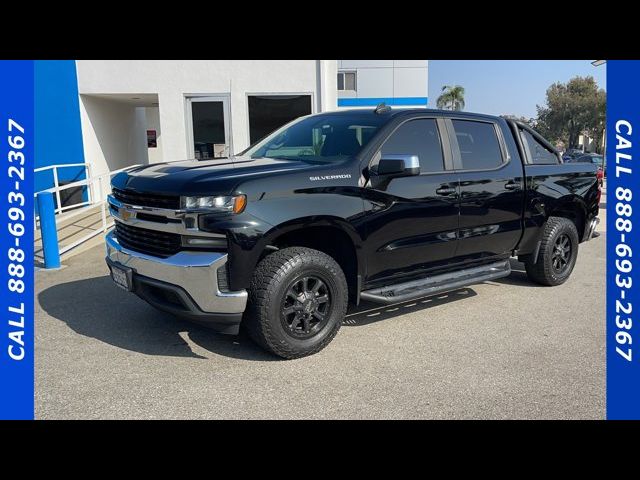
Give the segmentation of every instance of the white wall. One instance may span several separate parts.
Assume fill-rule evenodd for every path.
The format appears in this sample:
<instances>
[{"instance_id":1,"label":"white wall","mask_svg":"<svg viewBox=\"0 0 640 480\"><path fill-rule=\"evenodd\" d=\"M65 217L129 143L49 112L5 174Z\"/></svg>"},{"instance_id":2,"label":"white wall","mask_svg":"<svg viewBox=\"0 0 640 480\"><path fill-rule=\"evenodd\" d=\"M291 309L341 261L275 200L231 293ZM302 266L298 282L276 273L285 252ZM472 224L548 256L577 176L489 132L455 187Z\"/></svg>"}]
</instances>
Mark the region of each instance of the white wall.
<instances>
[{"instance_id":1,"label":"white wall","mask_svg":"<svg viewBox=\"0 0 640 480\"><path fill-rule=\"evenodd\" d=\"M159 107L149 107L144 109L146 116L146 129L151 130L156 130L157 140L157 148L147 148L149 163L157 163L163 161L162 144L162 133L159 112Z\"/></svg>"},{"instance_id":2,"label":"white wall","mask_svg":"<svg viewBox=\"0 0 640 480\"><path fill-rule=\"evenodd\" d=\"M426 104L422 99L428 96L428 60L337 60L337 71L356 71L356 91L338 91L338 98L353 98L372 99L385 98L398 99L417 98L421 100L413 106L425 106Z\"/></svg>"},{"instance_id":3,"label":"white wall","mask_svg":"<svg viewBox=\"0 0 640 480\"><path fill-rule=\"evenodd\" d=\"M318 74L318 85L320 85L318 112L330 111L337 110L337 73L338 69L336 60L318 60L316 66Z\"/></svg>"},{"instance_id":4,"label":"white wall","mask_svg":"<svg viewBox=\"0 0 640 480\"><path fill-rule=\"evenodd\" d=\"M132 163L139 164L145 164L149 163L146 135L147 121L145 108L141 107L136 107L134 110L134 124L132 133L129 139L130 144L128 148L132 159Z\"/></svg>"},{"instance_id":5,"label":"white wall","mask_svg":"<svg viewBox=\"0 0 640 480\"><path fill-rule=\"evenodd\" d=\"M280 60L160 61L140 61L122 60L104 61L78 60L77 64L79 94L158 94L159 118L162 134L162 149L152 160L172 161L192 157L186 126L185 96L203 94L230 94L231 133L234 151L238 152L249 145L249 128L247 94L312 93L313 112L337 108L336 89L337 60ZM96 152L89 151L85 142L85 154L88 162Z\"/></svg>"},{"instance_id":6,"label":"white wall","mask_svg":"<svg viewBox=\"0 0 640 480\"><path fill-rule=\"evenodd\" d=\"M92 174L97 175L118 169L132 164L147 163L146 145L144 109L139 108L116 101L81 95L80 100L80 109L85 160L92 165Z\"/></svg>"}]
</instances>

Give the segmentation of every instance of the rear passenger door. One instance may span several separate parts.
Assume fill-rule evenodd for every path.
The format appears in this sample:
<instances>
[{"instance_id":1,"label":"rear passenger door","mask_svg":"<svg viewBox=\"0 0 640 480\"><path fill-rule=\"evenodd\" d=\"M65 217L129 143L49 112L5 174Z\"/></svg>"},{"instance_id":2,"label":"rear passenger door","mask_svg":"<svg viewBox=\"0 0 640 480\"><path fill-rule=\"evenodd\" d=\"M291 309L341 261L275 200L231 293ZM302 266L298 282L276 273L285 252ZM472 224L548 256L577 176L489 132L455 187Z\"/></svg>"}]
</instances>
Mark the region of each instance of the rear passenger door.
<instances>
[{"instance_id":1,"label":"rear passenger door","mask_svg":"<svg viewBox=\"0 0 640 480\"><path fill-rule=\"evenodd\" d=\"M454 164L460 183L460 210L458 240L456 255L458 261L471 263L489 261L498 257L508 257L519 241L522 230L522 217L524 197L523 167L518 157L511 159L502 131L497 123L491 120L460 119L452 118L447 123L452 145Z\"/></svg>"}]
</instances>

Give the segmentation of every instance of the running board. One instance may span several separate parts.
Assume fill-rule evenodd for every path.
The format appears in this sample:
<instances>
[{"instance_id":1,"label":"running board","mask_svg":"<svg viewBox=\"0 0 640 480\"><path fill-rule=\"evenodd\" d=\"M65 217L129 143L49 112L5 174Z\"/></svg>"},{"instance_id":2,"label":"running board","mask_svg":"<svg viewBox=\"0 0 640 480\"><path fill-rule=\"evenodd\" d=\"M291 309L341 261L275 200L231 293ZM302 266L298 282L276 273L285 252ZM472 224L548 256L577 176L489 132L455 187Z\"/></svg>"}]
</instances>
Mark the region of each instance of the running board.
<instances>
[{"instance_id":1,"label":"running board","mask_svg":"<svg viewBox=\"0 0 640 480\"><path fill-rule=\"evenodd\" d=\"M387 304L403 302L471 285L507 276L511 273L510 260L506 260L478 267L470 268L407 282L364 291L361 292L360 298L371 302Z\"/></svg>"}]
</instances>

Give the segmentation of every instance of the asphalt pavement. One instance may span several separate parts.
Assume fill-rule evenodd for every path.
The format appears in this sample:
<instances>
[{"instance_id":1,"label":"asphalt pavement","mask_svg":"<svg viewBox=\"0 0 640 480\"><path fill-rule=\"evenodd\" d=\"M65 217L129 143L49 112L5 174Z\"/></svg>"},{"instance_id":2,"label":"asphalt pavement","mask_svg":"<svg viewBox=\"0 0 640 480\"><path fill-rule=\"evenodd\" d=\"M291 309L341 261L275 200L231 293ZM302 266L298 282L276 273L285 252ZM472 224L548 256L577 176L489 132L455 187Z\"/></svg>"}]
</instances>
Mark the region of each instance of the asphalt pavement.
<instances>
[{"instance_id":1,"label":"asphalt pavement","mask_svg":"<svg viewBox=\"0 0 640 480\"><path fill-rule=\"evenodd\" d=\"M513 261L513 273L506 278L477 285L436 297L383 308L370 303L351 310L339 334L325 350L311 357L286 362L264 352L244 336L224 336L157 311L133 295L118 289L109 278L102 247L97 247L68 260L62 270L36 272L36 417L44 419L250 419L602 419L605 415L605 219L601 209L600 237L580 246L578 262L569 281L560 287L543 287L529 282L520 263Z\"/></svg>"}]
</instances>

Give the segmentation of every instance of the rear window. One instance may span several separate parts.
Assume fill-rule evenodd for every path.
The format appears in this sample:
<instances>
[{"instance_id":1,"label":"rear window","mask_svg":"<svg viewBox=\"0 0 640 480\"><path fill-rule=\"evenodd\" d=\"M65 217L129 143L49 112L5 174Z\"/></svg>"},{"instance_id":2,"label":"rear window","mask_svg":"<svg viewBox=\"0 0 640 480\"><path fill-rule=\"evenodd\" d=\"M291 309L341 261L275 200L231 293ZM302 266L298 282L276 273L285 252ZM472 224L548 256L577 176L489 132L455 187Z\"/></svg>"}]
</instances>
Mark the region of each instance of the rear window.
<instances>
[{"instance_id":1,"label":"rear window","mask_svg":"<svg viewBox=\"0 0 640 480\"><path fill-rule=\"evenodd\" d=\"M550 150L536 139L531 133L525 130L521 130L521 137L530 163L535 164L558 164L558 159L555 153Z\"/></svg>"},{"instance_id":2,"label":"rear window","mask_svg":"<svg viewBox=\"0 0 640 480\"><path fill-rule=\"evenodd\" d=\"M476 170L496 168L503 163L503 158L495 128L493 124L484 122L461 120L453 120L452 122L460 152L462 163L462 168L466 170Z\"/></svg>"}]
</instances>

